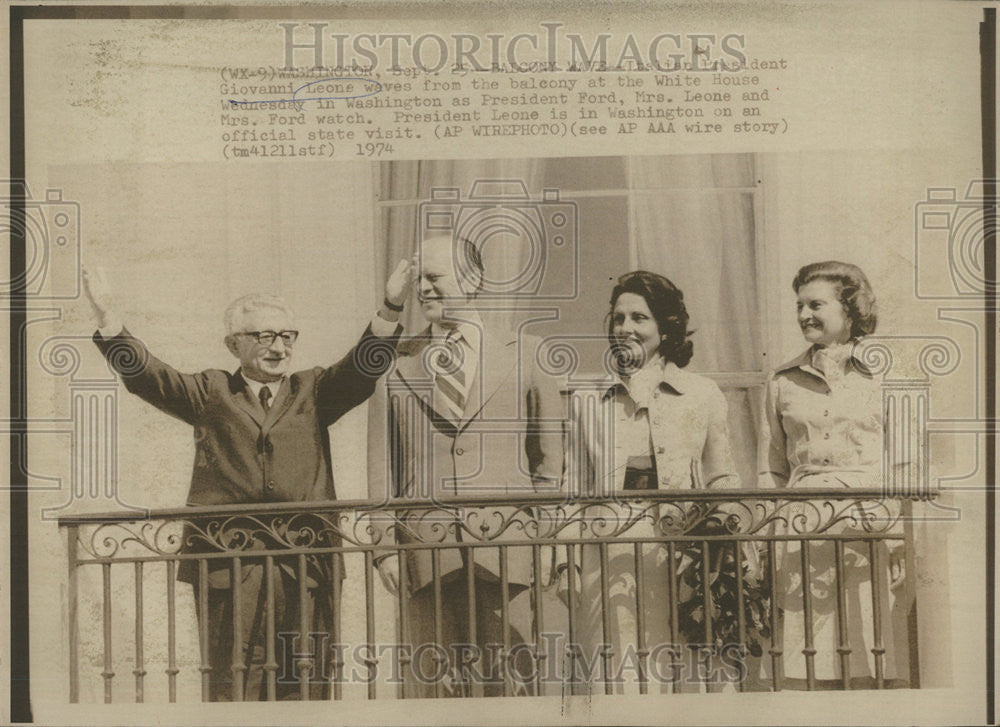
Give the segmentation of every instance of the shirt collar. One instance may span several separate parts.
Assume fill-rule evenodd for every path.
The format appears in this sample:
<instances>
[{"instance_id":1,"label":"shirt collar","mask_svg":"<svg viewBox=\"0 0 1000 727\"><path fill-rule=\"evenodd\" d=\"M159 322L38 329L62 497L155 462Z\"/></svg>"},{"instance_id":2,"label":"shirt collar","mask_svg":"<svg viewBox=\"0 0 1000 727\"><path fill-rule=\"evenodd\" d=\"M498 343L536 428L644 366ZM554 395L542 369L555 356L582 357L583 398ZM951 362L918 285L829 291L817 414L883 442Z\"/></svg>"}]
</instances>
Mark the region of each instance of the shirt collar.
<instances>
[{"instance_id":1,"label":"shirt collar","mask_svg":"<svg viewBox=\"0 0 1000 727\"><path fill-rule=\"evenodd\" d=\"M685 394L689 390L688 385L688 374L679 367L673 361L668 361L663 367L662 372L661 381L671 387L679 394Z\"/></svg>"},{"instance_id":2,"label":"shirt collar","mask_svg":"<svg viewBox=\"0 0 1000 727\"><path fill-rule=\"evenodd\" d=\"M823 374L813 363L815 354L818 347L813 345L791 360L776 368L774 373L779 373L797 368L824 378ZM853 347L848 359L849 366L859 373L870 378L874 375L870 369L859 357L861 341L859 340Z\"/></svg>"},{"instance_id":3,"label":"shirt collar","mask_svg":"<svg viewBox=\"0 0 1000 727\"><path fill-rule=\"evenodd\" d=\"M442 326L436 322L431 324L431 332L432 338L444 340L452 331L457 332L466 342L468 346L474 350L478 350L482 334L482 321L479 315L474 311L463 312L463 317L454 329Z\"/></svg>"},{"instance_id":4,"label":"shirt collar","mask_svg":"<svg viewBox=\"0 0 1000 727\"><path fill-rule=\"evenodd\" d=\"M682 396L689 390L687 378L688 374L670 360L664 363L661 357L659 364L653 364L648 368L641 371L631 378L633 382L638 376L640 389L637 397L633 395L633 399L644 399L644 393L665 384ZM619 390L626 390L624 382L619 379L606 390L603 396L607 398ZM648 390L642 383L649 382ZM637 404L644 405L646 404L637 400Z\"/></svg>"},{"instance_id":5,"label":"shirt collar","mask_svg":"<svg viewBox=\"0 0 1000 727\"><path fill-rule=\"evenodd\" d=\"M276 396L284 380L284 377L276 381L266 383L253 380L246 375L241 368L239 373L245 382L249 387L254 396L259 398L261 389L266 385L271 391L272 397Z\"/></svg>"}]
</instances>

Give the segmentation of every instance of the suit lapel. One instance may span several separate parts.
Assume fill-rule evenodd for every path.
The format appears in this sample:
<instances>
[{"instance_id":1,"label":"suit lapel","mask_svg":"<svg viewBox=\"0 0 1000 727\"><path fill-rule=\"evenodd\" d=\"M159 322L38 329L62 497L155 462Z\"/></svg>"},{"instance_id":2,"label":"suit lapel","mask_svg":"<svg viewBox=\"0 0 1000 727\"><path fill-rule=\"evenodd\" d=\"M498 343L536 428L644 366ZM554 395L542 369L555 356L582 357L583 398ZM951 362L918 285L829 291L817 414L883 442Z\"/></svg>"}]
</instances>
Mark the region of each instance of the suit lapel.
<instances>
[{"instance_id":1,"label":"suit lapel","mask_svg":"<svg viewBox=\"0 0 1000 727\"><path fill-rule=\"evenodd\" d=\"M265 420L265 413L260 403L254 396L249 386L241 373L238 370L234 375L230 377L230 392L236 406L246 412L258 426L262 426Z\"/></svg>"},{"instance_id":2,"label":"suit lapel","mask_svg":"<svg viewBox=\"0 0 1000 727\"><path fill-rule=\"evenodd\" d=\"M394 375L398 377L415 398L423 412L438 430L450 436L455 434L455 425L441 412L434 407L434 374L425 365L424 359L427 348L431 341L431 330L429 326L419 335L401 343Z\"/></svg>"},{"instance_id":3,"label":"suit lapel","mask_svg":"<svg viewBox=\"0 0 1000 727\"><path fill-rule=\"evenodd\" d=\"M474 420L483 407L517 371L517 351L516 338L510 333L498 334L487 328L482 332L477 370L471 372L472 380L467 398L462 421L458 423L458 431L463 430ZM433 372L427 369L424 364L425 351L431 340L431 330L429 326L420 335L409 340L397 360L396 373L413 393L419 396L421 392L427 392L430 408L436 416L430 418L449 422L446 414L435 407Z\"/></svg>"},{"instance_id":4,"label":"suit lapel","mask_svg":"<svg viewBox=\"0 0 1000 727\"><path fill-rule=\"evenodd\" d=\"M510 333L499 334L489 329L483 329L479 365L472 382L463 420L458 427L460 431L466 428L478 415L482 409L497 392L517 371L517 339Z\"/></svg>"},{"instance_id":5,"label":"suit lapel","mask_svg":"<svg viewBox=\"0 0 1000 727\"><path fill-rule=\"evenodd\" d=\"M288 410L294 400L295 389L299 386L296 378L293 385L291 377L285 377L282 381L272 404L266 414L263 427L265 429L271 429L275 424Z\"/></svg>"}]
</instances>

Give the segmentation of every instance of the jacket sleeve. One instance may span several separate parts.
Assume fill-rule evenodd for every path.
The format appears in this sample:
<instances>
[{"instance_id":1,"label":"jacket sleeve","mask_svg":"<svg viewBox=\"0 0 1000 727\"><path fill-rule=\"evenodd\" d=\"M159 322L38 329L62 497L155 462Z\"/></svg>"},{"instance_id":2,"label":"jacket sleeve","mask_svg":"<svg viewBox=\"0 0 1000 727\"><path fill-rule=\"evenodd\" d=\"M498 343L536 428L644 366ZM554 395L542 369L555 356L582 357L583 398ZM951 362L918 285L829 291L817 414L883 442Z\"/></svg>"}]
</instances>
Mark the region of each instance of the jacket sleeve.
<instances>
[{"instance_id":1,"label":"jacket sleeve","mask_svg":"<svg viewBox=\"0 0 1000 727\"><path fill-rule=\"evenodd\" d=\"M525 449L535 491L555 493L563 489L564 485L563 479L565 460L564 432L566 424L560 384L557 378L540 369L536 361L537 340L528 339L531 344L525 347L530 358L522 360L523 370L530 372L527 390L524 394L528 415L526 424Z\"/></svg>"},{"instance_id":2,"label":"jacket sleeve","mask_svg":"<svg viewBox=\"0 0 1000 727\"><path fill-rule=\"evenodd\" d=\"M702 472L705 486L719 489L726 488L737 488L741 486L732 453L728 427L728 404L722 391L712 382L708 398L709 419L705 444L702 454Z\"/></svg>"},{"instance_id":3,"label":"jacket sleeve","mask_svg":"<svg viewBox=\"0 0 1000 727\"><path fill-rule=\"evenodd\" d=\"M383 502L398 495L398 481L401 455L399 424L396 411L390 399L387 380L379 381L369 403L368 416L368 498L377 502Z\"/></svg>"},{"instance_id":4,"label":"jacket sleeve","mask_svg":"<svg viewBox=\"0 0 1000 727\"><path fill-rule=\"evenodd\" d=\"M110 367L118 373L126 389L155 407L189 424L194 424L204 407L208 396L208 373L183 374L153 356L142 342L124 329L116 336L105 339L96 331L93 337L94 342L104 356Z\"/></svg>"},{"instance_id":5,"label":"jacket sleeve","mask_svg":"<svg viewBox=\"0 0 1000 727\"><path fill-rule=\"evenodd\" d=\"M767 379L758 450L759 471L758 487L763 488L784 487L788 481L790 470L787 458L786 439L779 412L779 380L774 373Z\"/></svg>"},{"instance_id":6,"label":"jacket sleeve","mask_svg":"<svg viewBox=\"0 0 1000 727\"><path fill-rule=\"evenodd\" d=\"M579 390L570 390L569 401L569 419L567 425L566 450L566 478L568 491L574 495L590 496L596 494L596 470L595 451L601 444L595 440L599 434L592 426L588 426L588 402L594 402L594 397L590 392Z\"/></svg>"},{"instance_id":7,"label":"jacket sleeve","mask_svg":"<svg viewBox=\"0 0 1000 727\"><path fill-rule=\"evenodd\" d=\"M316 382L316 400L321 424L329 426L349 411L369 398L373 393L378 379L389 370L395 358L395 347L402 328L397 326L393 335L388 337L380 337L373 334L370 324L358 342L340 361L325 369L320 370Z\"/></svg>"}]
</instances>

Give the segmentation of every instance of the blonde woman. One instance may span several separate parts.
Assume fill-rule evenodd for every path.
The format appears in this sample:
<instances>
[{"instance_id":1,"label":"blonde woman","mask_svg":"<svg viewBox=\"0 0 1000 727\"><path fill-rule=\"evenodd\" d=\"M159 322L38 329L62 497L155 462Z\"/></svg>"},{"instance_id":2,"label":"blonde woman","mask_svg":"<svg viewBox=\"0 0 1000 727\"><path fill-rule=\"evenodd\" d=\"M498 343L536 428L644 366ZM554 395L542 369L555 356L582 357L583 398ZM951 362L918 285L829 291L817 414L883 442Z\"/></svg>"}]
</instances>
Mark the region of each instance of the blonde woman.
<instances>
[{"instance_id":1,"label":"blonde woman","mask_svg":"<svg viewBox=\"0 0 1000 727\"><path fill-rule=\"evenodd\" d=\"M809 347L799 356L774 370L768 382L762 429L761 454L763 460L761 487L802 488L877 488L881 481L884 419L880 383L857 357L856 342L875 331L877 321L876 298L864 273L855 265L832 260L803 266L793 280L799 326ZM873 636L874 610L869 546L865 541L848 541L844 544L843 581L849 673L842 673L835 546L832 540L811 541L808 573L815 677L817 688L841 688L846 678L850 688L872 688L876 677ZM782 644L785 687L806 689L807 649L801 547L795 540L777 548L778 585L775 600L783 613ZM875 541L880 566L877 579L882 645L885 649L884 675L891 687L902 674L895 661L903 655L894 634L899 632L899 617L891 589L902 574L901 541ZM864 517L884 518L898 512L891 501L866 513L856 509L855 529L864 530ZM786 511L789 535L796 532L795 514L800 515L799 528L819 512L803 504ZM831 534L845 532L840 528L826 531Z\"/></svg>"}]
</instances>

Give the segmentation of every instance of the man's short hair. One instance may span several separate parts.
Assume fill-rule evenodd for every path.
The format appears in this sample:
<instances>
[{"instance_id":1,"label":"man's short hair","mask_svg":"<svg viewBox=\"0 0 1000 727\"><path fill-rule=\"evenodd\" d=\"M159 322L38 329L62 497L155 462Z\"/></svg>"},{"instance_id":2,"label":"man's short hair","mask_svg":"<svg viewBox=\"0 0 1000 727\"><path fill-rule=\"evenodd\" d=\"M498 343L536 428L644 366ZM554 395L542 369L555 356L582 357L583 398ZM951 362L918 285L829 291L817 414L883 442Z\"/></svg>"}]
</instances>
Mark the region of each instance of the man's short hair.
<instances>
[{"instance_id":1,"label":"man's short hair","mask_svg":"<svg viewBox=\"0 0 1000 727\"><path fill-rule=\"evenodd\" d=\"M288 315L290 319L294 317L293 311L281 297L272 294L252 293L241 297L232 302L226 309L224 318L226 334L231 335L241 331L240 327L245 315L254 311L264 308L277 309Z\"/></svg>"}]
</instances>

